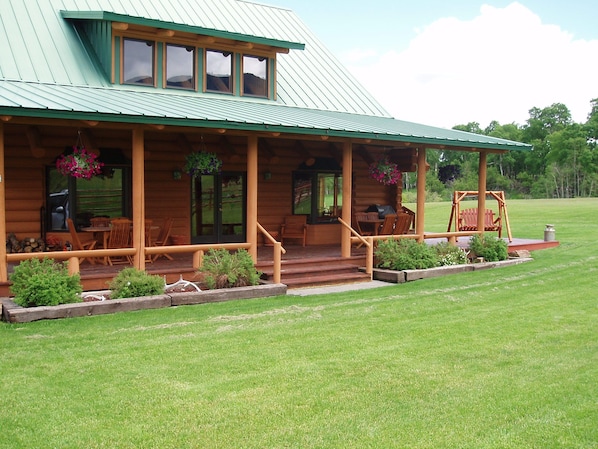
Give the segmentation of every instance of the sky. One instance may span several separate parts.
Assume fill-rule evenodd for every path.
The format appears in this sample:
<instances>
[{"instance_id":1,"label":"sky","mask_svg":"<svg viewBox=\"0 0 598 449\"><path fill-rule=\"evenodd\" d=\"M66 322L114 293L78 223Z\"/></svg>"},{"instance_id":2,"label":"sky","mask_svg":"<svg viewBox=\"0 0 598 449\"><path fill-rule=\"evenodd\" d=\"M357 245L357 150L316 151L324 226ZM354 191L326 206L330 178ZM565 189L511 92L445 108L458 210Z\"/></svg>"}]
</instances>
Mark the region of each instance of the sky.
<instances>
[{"instance_id":1,"label":"sky","mask_svg":"<svg viewBox=\"0 0 598 449\"><path fill-rule=\"evenodd\" d=\"M568 107L575 122L586 122L592 99L598 98L598 2L590 0L521 0L515 1L437 0L268 0L261 3L292 9L318 38L383 106L396 119L448 128L477 121L483 129L494 120L502 124L515 123L522 126L529 117L529 110L535 107L541 109L560 102Z\"/></svg>"}]
</instances>

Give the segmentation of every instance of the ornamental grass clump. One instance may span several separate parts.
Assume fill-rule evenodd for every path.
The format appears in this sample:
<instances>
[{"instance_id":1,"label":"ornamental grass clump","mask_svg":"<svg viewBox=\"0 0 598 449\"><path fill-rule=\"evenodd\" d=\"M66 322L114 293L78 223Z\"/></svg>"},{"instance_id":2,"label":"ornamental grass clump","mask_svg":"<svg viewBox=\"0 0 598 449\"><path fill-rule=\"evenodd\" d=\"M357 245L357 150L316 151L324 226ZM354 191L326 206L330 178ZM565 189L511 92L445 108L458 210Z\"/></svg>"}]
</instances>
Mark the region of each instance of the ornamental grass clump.
<instances>
[{"instance_id":1,"label":"ornamental grass clump","mask_svg":"<svg viewBox=\"0 0 598 449\"><path fill-rule=\"evenodd\" d=\"M262 273L256 270L252 257L245 249L240 249L235 252L230 252L225 249L211 249L206 254L203 260L202 266L199 270L203 275L203 281L207 288L212 289L228 288L245 286L258 285L261 274Z\"/></svg>"},{"instance_id":2,"label":"ornamental grass clump","mask_svg":"<svg viewBox=\"0 0 598 449\"><path fill-rule=\"evenodd\" d=\"M506 260L508 257L508 246L505 241L494 236L486 234L482 235L476 234L471 237L468 249L478 257L483 257L484 261L490 262L495 261Z\"/></svg>"},{"instance_id":3,"label":"ornamental grass clump","mask_svg":"<svg viewBox=\"0 0 598 449\"><path fill-rule=\"evenodd\" d=\"M159 275L151 275L144 271L131 267L127 267L120 272L110 283L111 299L126 298L131 298L145 296L152 296L164 293L165 282Z\"/></svg>"},{"instance_id":4,"label":"ornamental grass clump","mask_svg":"<svg viewBox=\"0 0 598 449\"><path fill-rule=\"evenodd\" d=\"M379 241L375 251L376 265L379 268L383 268L395 270L422 269L432 268L438 266L438 257L435 249L423 242L421 243L411 239L388 239Z\"/></svg>"},{"instance_id":5,"label":"ornamental grass clump","mask_svg":"<svg viewBox=\"0 0 598 449\"><path fill-rule=\"evenodd\" d=\"M12 284L10 288L14 296L14 302L22 307L51 306L63 304L82 302L80 295L82 288L80 282L80 278L78 274L69 275L66 265L47 258L42 259L32 259L23 261L15 267L10 279Z\"/></svg>"}]
</instances>

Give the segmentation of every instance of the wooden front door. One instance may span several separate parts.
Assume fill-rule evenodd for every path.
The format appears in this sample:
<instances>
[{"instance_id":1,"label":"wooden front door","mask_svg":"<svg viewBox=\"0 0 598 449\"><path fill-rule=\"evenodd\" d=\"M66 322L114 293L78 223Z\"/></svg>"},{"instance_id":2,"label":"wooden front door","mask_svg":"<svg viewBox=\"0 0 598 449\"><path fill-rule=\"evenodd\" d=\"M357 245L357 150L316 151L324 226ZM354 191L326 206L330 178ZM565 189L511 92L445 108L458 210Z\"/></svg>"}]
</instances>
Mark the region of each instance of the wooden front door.
<instances>
[{"instance_id":1,"label":"wooden front door","mask_svg":"<svg viewBox=\"0 0 598 449\"><path fill-rule=\"evenodd\" d=\"M192 243L221 243L244 242L246 231L246 178L244 173L234 172L224 172L217 175L203 175L194 179L192 183L192 201L191 209L192 224Z\"/></svg>"}]
</instances>

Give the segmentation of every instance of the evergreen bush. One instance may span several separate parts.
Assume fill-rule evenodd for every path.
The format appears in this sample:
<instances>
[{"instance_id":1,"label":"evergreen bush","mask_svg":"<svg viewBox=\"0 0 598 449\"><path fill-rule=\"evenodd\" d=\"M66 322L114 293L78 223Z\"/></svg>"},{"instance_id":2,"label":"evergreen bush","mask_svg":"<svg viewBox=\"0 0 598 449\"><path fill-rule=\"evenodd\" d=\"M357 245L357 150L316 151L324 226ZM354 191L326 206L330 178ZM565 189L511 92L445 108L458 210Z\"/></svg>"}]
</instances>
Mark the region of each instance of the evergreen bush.
<instances>
[{"instance_id":1,"label":"evergreen bush","mask_svg":"<svg viewBox=\"0 0 598 449\"><path fill-rule=\"evenodd\" d=\"M256 270L252 257L245 249L240 249L235 252L230 252L225 249L211 249L206 254L203 260L202 266L199 270L203 275L203 281L208 289L228 288L244 286L257 285L262 273Z\"/></svg>"},{"instance_id":2,"label":"evergreen bush","mask_svg":"<svg viewBox=\"0 0 598 449\"><path fill-rule=\"evenodd\" d=\"M438 266L438 259L437 254L434 248L424 242L420 243L412 239L387 239L379 241L375 251L376 265L379 268L385 268L394 270L425 269Z\"/></svg>"},{"instance_id":3,"label":"evergreen bush","mask_svg":"<svg viewBox=\"0 0 598 449\"><path fill-rule=\"evenodd\" d=\"M165 282L159 275L151 275L144 271L131 267L127 267L120 272L110 283L111 295L111 299L123 298L127 298L158 295L164 293Z\"/></svg>"},{"instance_id":4,"label":"evergreen bush","mask_svg":"<svg viewBox=\"0 0 598 449\"><path fill-rule=\"evenodd\" d=\"M469 250L478 257L483 257L485 261L491 262L494 261L506 260L508 257L508 247L505 241L492 235L485 234L483 235L476 234L470 238Z\"/></svg>"},{"instance_id":5,"label":"evergreen bush","mask_svg":"<svg viewBox=\"0 0 598 449\"><path fill-rule=\"evenodd\" d=\"M82 302L80 295L82 291L79 274L69 275L66 264L45 258L43 260L33 259L22 261L15 268L9 279L12 284L10 288L14 296L15 303L23 307L46 306L54 306L60 304Z\"/></svg>"}]
</instances>

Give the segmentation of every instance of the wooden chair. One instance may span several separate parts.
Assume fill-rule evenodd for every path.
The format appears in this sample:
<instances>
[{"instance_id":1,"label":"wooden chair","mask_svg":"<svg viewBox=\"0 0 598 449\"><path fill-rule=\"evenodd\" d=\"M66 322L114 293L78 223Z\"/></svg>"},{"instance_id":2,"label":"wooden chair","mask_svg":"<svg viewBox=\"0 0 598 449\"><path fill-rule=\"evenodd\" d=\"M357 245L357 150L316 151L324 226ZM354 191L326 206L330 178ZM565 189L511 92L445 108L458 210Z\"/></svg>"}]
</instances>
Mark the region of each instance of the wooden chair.
<instances>
[{"instance_id":1,"label":"wooden chair","mask_svg":"<svg viewBox=\"0 0 598 449\"><path fill-rule=\"evenodd\" d=\"M398 213L393 232L394 235L408 234L411 226L412 220L412 215L405 213Z\"/></svg>"},{"instance_id":2,"label":"wooden chair","mask_svg":"<svg viewBox=\"0 0 598 449\"><path fill-rule=\"evenodd\" d=\"M306 245L307 217L308 216L302 215L294 215L285 217L285 221L281 226L281 241L284 246L285 239L293 239L302 241L302 246L305 247Z\"/></svg>"},{"instance_id":3,"label":"wooden chair","mask_svg":"<svg viewBox=\"0 0 598 449\"><path fill-rule=\"evenodd\" d=\"M354 214L355 224L356 228L360 235L364 236L375 235L377 231L374 224L365 228L359 223L363 223L372 221L376 221L380 218L377 212L357 212Z\"/></svg>"},{"instance_id":4,"label":"wooden chair","mask_svg":"<svg viewBox=\"0 0 598 449\"><path fill-rule=\"evenodd\" d=\"M395 225L397 219L397 215L395 214L389 214L384 217L384 221L380 230L379 235L392 235L394 231Z\"/></svg>"},{"instance_id":5,"label":"wooden chair","mask_svg":"<svg viewBox=\"0 0 598 449\"><path fill-rule=\"evenodd\" d=\"M365 212L358 212L354 213L354 224L355 228L360 235L365 236L372 235L372 234L371 230L367 230L363 229L360 223L368 221L367 218L367 213Z\"/></svg>"},{"instance_id":6,"label":"wooden chair","mask_svg":"<svg viewBox=\"0 0 598 449\"><path fill-rule=\"evenodd\" d=\"M72 242L71 241L73 250L93 250L97 242L94 240L87 241L83 243L80 239L76 230L74 222L71 218L67 218L66 220ZM79 264L86 260L91 264L95 264L95 258L89 257L79 257Z\"/></svg>"},{"instance_id":7,"label":"wooden chair","mask_svg":"<svg viewBox=\"0 0 598 449\"><path fill-rule=\"evenodd\" d=\"M131 247L131 229L132 221L128 219L113 219L111 222L111 228L108 240L108 248L112 249L121 248L127 248ZM107 259L109 264L112 265L115 263L132 263L132 260L130 256L109 256Z\"/></svg>"},{"instance_id":8,"label":"wooden chair","mask_svg":"<svg viewBox=\"0 0 598 449\"><path fill-rule=\"evenodd\" d=\"M110 218L106 216L98 216L90 218L90 223L91 227L106 227L110 226Z\"/></svg>"},{"instance_id":9,"label":"wooden chair","mask_svg":"<svg viewBox=\"0 0 598 449\"><path fill-rule=\"evenodd\" d=\"M159 231L159 233L156 239L153 243L153 246L167 246L169 238L173 223L173 218L168 217L164 219L164 222ZM169 260L174 260L169 254L165 253L161 253L153 256L152 261L155 262L158 258L163 257L167 258Z\"/></svg>"}]
</instances>

